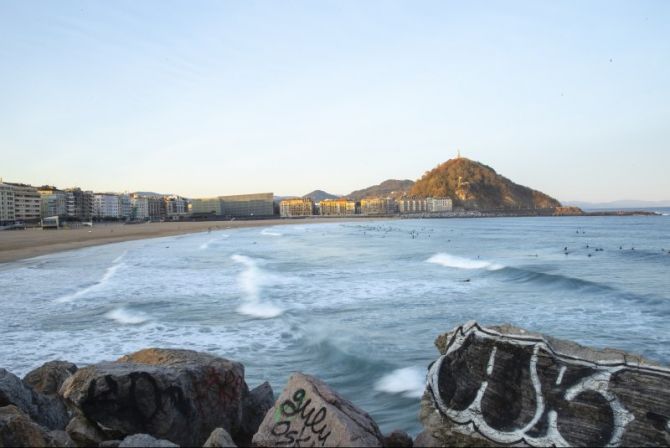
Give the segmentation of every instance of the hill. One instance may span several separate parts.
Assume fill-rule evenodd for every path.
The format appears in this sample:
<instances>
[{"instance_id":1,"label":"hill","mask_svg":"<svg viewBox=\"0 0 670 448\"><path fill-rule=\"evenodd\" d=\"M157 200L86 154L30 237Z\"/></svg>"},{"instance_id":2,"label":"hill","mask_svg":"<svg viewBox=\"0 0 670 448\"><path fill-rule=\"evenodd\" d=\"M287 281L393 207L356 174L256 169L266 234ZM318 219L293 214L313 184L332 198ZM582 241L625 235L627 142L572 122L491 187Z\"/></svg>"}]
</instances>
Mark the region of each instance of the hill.
<instances>
[{"instance_id":1,"label":"hill","mask_svg":"<svg viewBox=\"0 0 670 448\"><path fill-rule=\"evenodd\" d=\"M403 180L389 179L379 184L363 189L354 191L345 197L354 200L359 200L368 197L391 197L395 198L403 196L411 189L414 184L413 180Z\"/></svg>"},{"instance_id":2,"label":"hill","mask_svg":"<svg viewBox=\"0 0 670 448\"><path fill-rule=\"evenodd\" d=\"M452 197L455 206L461 206L467 209L519 209L552 208L561 206L559 201L543 193L515 183L497 173L493 168L466 158L459 157L448 161L425 173L421 179L416 182L409 192L410 196L421 197Z\"/></svg>"},{"instance_id":3,"label":"hill","mask_svg":"<svg viewBox=\"0 0 670 448\"><path fill-rule=\"evenodd\" d=\"M315 190L311 192L302 196L302 198L309 198L313 200L313 201L317 203L325 199L336 199L340 197L341 196L331 194L326 192L322 190Z\"/></svg>"}]
</instances>

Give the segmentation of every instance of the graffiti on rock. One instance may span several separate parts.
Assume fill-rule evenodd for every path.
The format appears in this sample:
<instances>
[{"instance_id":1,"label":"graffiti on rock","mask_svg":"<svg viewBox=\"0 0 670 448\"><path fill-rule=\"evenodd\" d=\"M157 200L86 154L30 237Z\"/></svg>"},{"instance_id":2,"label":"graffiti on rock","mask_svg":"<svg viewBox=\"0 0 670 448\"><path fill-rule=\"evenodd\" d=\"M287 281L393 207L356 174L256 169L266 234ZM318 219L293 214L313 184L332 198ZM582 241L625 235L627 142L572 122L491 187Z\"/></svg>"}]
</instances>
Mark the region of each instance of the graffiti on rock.
<instances>
[{"instance_id":1,"label":"graffiti on rock","mask_svg":"<svg viewBox=\"0 0 670 448\"><path fill-rule=\"evenodd\" d=\"M614 446L647 443L667 444L670 439L670 369L626 361L596 361L556 352L547 340L536 336L502 334L474 323L459 328L452 333L445 353L431 367L428 374L428 388L436 409L464 433L475 433L494 442L504 444L525 443L532 446Z\"/></svg>"},{"instance_id":2,"label":"graffiti on rock","mask_svg":"<svg viewBox=\"0 0 670 448\"><path fill-rule=\"evenodd\" d=\"M305 390L301 388L295 391L290 398L282 402L275 412L275 422L271 430L272 435L278 437L277 446L324 446L331 433L324 421L327 416L327 410L325 406L317 408L307 396Z\"/></svg>"}]
</instances>

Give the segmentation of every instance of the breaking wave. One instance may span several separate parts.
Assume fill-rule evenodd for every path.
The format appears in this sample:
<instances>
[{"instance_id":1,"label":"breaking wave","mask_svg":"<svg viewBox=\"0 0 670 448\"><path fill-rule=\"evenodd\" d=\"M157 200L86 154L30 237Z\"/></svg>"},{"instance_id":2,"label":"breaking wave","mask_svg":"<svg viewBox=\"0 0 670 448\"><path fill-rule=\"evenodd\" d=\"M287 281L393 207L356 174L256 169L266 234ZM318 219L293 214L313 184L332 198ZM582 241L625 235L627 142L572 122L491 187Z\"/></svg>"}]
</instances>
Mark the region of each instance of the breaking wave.
<instances>
[{"instance_id":1,"label":"breaking wave","mask_svg":"<svg viewBox=\"0 0 670 448\"><path fill-rule=\"evenodd\" d=\"M267 273L258 267L256 260L244 255L235 254L230 257L234 261L245 266L245 270L238 275L237 281L240 288L243 293L243 298L244 302L236 310L241 314L265 319L277 317L282 314L284 310L277 306L271 303L261 301L261 295L263 287L273 283L273 276Z\"/></svg>"},{"instance_id":2,"label":"breaking wave","mask_svg":"<svg viewBox=\"0 0 670 448\"><path fill-rule=\"evenodd\" d=\"M104 274L100 280L80 290L73 293L69 294L56 299L56 303L66 303L71 302L92 292L106 285L109 281L115 274L117 270L121 267L125 265L125 263L117 263L107 268ZM121 259L123 255L117 258L117 261Z\"/></svg>"},{"instance_id":3,"label":"breaking wave","mask_svg":"<svg viewBox=\"0 0 670 448\"><path fill-rule=\"evenodd\" d=\"M130 311L124 308L117 308L105 314L105 318L106 317L119 323L126 325L134 325L141 324L149 320L149 317L143 313L135 311Z\"/></svg>"},{"instance_id":4,"label":"breaking wave","mask_svg":"<svg viewBox=\"0 0 670 448\"><path fill-rule=\"evenodd\" d=\"M265 236L281 236L284 234L268 229L263 229L260 233Z\"/></svg>"},{"instance_id":5,"label":"breaking wave","mask_svg":"<svg viewBox=\"0 0 670 448\"><path fill-rule=\"evenodd\" d=\"M425 387L425 371L416 367L407 367L405 368L397 369L386 375L376 382L374 388L378 391L393 394L401 394L406 397L411 398L420 398L423 394Z\"/></svg>"},{"instance_id":6,"label":"breaking wave","mask_svg":"<svg viewBox=\"0 0 670 448\"><path fill-rule=\"evenodd\" d=\"M505 266L483 260L476 260L443 253L438 253L429 258L426 262L442 265L442 266L460 269L476 269L499 270L504 268Z\"/></svg>"}]
</instances>

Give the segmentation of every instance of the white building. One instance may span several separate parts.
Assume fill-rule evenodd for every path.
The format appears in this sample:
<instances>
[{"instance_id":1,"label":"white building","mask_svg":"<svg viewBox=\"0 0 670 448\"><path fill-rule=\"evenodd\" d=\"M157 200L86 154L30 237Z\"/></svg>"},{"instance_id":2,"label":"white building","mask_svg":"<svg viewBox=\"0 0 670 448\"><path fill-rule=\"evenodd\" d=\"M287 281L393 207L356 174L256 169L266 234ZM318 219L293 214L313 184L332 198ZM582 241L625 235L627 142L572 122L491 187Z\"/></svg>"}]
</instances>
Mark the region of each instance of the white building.
<instances>
[{"instance_id":1,"label":"white building","mask_svg":"<svg viewBox=\"0 0 670 448\"><path fill-rule=\"evenodd\" d=\"M146 220L149 216L149 211L148 198L139 196L134 194L131 198L131 205L132 209L130 215L131 219L140 220Z\"/></svg>"},{"instance_id":2,"label":"white building","mask_svg":"<svg viewBox=\"0 0 670 448\"><path fill-rule=\"evenodd\" d=\"M118 194L105 193L103 194L94 194L94 216L100 219L118 219L120 216L120 203Z\"/></svg>"},{"instance_id":3,"label":"white building","mask_svg":"<svg viewBox=\"0 0 670 448\"><path fill-rule=\"evenodd\" d=\"M451 198L427 198L426 200L427 204L427 208L429 212L450 212L453 208L453 204Z\"/></svg>"},{"instance_id":4,"label":"white building","mask_svg":"<svg viewBox=\"0 0 670 448\"><path fill-rule=\"evenodd\" d=\"M398 209L399 213L425 213L427 210L427 203L426 199L409 199L405 198L396 200L398 205Z\"/></svg>"}]
</instances>

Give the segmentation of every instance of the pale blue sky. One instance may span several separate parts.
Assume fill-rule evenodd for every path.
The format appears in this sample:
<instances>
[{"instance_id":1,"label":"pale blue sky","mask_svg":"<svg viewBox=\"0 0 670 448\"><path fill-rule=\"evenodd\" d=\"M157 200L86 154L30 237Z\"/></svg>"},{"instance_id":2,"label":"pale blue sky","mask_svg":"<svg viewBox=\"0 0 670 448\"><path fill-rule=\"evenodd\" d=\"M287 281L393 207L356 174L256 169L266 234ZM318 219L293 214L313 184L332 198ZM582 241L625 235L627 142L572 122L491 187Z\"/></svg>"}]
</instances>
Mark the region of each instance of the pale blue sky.
<instances>
[{"instance_id":1,"label":"pale blue sky","mask_svg":"<svg viewBox=\"0 0 670 448\"><path fill-rule=\"evenodd\" d=\"M130 1L0 1L0 175L7 180L104 190L151 190L192 196L267 191L279 194L303 194L317 187L341 194L391 178L416 178L461 150L463 155L490 165L503 175L563 200L670 199L670 1L424 1L216 1L208 2Z\"/></svg>"}]
</instances>

